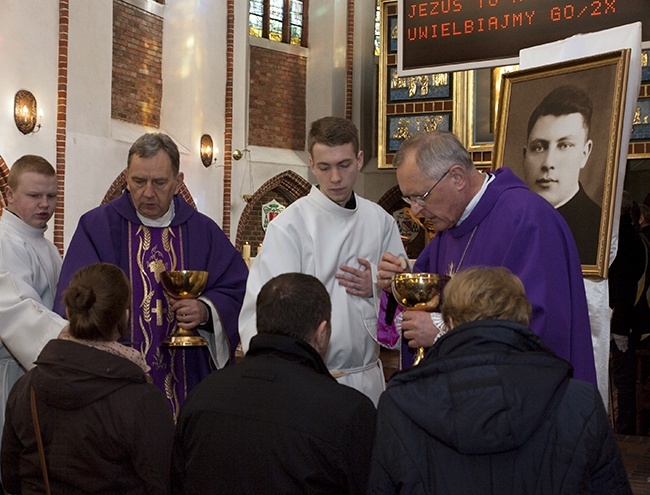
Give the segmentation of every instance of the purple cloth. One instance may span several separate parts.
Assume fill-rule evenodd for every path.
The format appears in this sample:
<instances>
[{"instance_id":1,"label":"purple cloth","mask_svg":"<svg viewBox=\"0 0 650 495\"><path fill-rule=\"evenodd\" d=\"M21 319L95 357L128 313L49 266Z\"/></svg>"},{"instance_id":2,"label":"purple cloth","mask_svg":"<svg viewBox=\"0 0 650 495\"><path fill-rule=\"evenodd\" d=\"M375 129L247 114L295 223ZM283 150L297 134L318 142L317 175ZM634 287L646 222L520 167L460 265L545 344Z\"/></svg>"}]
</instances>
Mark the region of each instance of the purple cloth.
<instances>
[{"instance_id":1,"label":"purple cloth","mask_svg":"<svg viewBox=\"0 0 650 495\"><path fill-rule=\"evenodd\" d=\"M230 345L230 363L234 363L235 349L239 341L238 318L244 294L248 270L241 256L217 224L208 217L198 212L177 195L174 199L175 205L175 214L170 227L180 227L182 234L179 264L185 269L205 270L209 272L208 284L201 296L210 300L217 309ZM129 224L142 225L127 191L122 196L83 215L66 253L57 289L55 311L64 316L65 312L61 299L61 293L68 285L73 275L78 269L96 262L112 263L122 268L126 274L130 273L131 261L129 255ZM207 363L199 363L201 376L188 378L188 391L212 369L207 349L194 349L190 354L204 357ZM138 330L134 328L134 341L138 342L143 337L137 335ZM134 307L139 305L141 301L134 301ZM148 361L153 370L156 364Z\"/></svg>"},{"instance_id":2,"label":"purple cloth","mask_svg":"<svg viewBox=\"0 0 650 495\"><path fill-rule=\"evenodd\" d=\"M151 367L150 374L155 385L163 391L176 418L187 394L202 379L215 370L207 347L170 348L160 345L164 340L172 335L176 325L176 317L170 306L170 302L160 282L160 272L166 270L181 270L187 268L178 253L182 253L183 237L182 227L178 225L173 227L153 228L130 223L130 239L131 265L128 274L131 283L133 300L129 323L131 334L125 341L131 342L133 347L139 351Z\"/></svg>"},{"instance_id":3,"label":"purple cloth","mask_svg":"<svg viewBox=\"0 0 650 495\"><path fill-rule=\"evenodd\" d=\"M387 294L383 292L380 302L379 317L377 327L377 340L383 345L389 348L394 349L399 340L400 335L392 318L385 316L389 306Z\"/></svg>"},{"instance_id":4,"label":"purple cloth","mask_svg":"<svg viewBox=\"0 0 650 495\"><path fill-rule=\"evenodd\" d=\"M507 167L494 171L495 177L476 207L462 224L437 234L425 248L416 261L413 271L448 274L451 262L456 268L467 246L461 269L477 266L505 266L522 280L533 309L530 327L555 353L573 365L575 378L596 384L596 375L587 303L580 262L574 239L564 219L545 199L534 193ZM403 368L412 365L413 350L402 342ZM474 238L467 244L475 228Z\"/></svg>"}]
</instances>

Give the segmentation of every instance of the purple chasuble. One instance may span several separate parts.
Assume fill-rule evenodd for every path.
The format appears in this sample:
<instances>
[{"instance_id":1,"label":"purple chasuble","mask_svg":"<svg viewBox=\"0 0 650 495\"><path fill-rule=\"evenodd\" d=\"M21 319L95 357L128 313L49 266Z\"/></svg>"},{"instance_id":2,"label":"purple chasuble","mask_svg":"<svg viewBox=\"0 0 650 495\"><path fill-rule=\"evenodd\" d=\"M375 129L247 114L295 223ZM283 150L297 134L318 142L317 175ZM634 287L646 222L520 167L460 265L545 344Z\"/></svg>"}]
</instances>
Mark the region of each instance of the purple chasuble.
<instances>
[{"instance_id":1,"label":"purple chasuble","mask_svg":"<svg viewBox=\"0 0 650 495\"><path fill-rule=\"evenodd\" d=\"M521 279L532 307L530 327L557 355L573 364L575 378L597 384L587 303L579 257L573 236L561 215L542 197L534 193L508 168L501 168L492 173L496 176L469 216L459 225L438 233L424 249L414 265L414 272L424 272L446 274L474 266L504 266ZM402 347L402 367L407 368L412 365L414 352L403 338ZM387 339L385 324L378 335Z\"/></svg>"},{"instance_id":2,"label":"purple chasuble","mask_svg":"<svg viewBox=\"0 0 650 495\"><path fill-rule=\"evenodd\" d=\"M133 292L131 314L131 339L134 348L140 351L151 368L151 375L156 386L165 394L175 418L186 396L199 381L215 369L207 347L195 347L185 348L160 346L161 342L171 335L175 327L176 321L174 313L170 308L169 298L164 291L159 278L162 271L183 269L182 232L180 226L159 228L137 225L129 222L129 254L130 262L129 275Z\"/></svg>"}]
</instances>

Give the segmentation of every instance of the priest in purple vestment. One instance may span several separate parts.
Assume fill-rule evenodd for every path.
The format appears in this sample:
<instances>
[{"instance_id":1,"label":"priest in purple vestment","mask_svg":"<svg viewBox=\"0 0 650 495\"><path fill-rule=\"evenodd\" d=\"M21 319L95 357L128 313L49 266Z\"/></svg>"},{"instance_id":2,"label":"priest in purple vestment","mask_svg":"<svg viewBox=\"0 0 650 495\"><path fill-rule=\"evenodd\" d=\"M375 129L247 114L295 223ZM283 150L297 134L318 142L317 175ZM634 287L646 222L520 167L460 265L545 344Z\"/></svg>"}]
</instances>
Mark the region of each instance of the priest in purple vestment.
<instances>
[{"instance_id":1,"label":"priest in purple vestment","mask_svg":"<svg viewBox=\"0 0 650 495\"><path fill-rule=\"evenodd\" d=\"M215 369L234 362L235 349L239 341L237 322L244 295L248 270L242 257L216 223L190 206L178 193L183 179L178 148L170 137L161 133L140 136L130 149L127 164L127 189L120 197L90 211L82 216L66 253L58 286L55 310L62 314L61 294L77 270L92 263L109 262L121 267L128 276L133 288L133 298L130 317L131 332L128 341L142 353L150 367L154 383L165 393L175 418L185 397L197 383ZM184 269L209 271L207 287L198 299L171 299L163 290L159 276L162 271ZM194 329L209 341L209 347L161 347L160 343L171 334L176 323L181 328Z\"/></svg>"},{"instance_id":2,"label":"priest in purple vestment","mask_svg":"<svg viewBox=\"0 0 650 495\"><path fill-rule=\"evenodd\" d=\"M579 257L573 237L564 219L546 200L534 193L507 167L485 175L476 169L467 151L453 134L445 131L415 134L403 143L394 160L400 189L415 215L421 214L433 224L437 233L417 259L412 271L453 275L460 270L474 266L505 266L521 279L533 309L530 327L556 354L573 364L575 378L597 384L587 304ZM409 310L398 314L402 330L402 367L412 366L414 350L419 347L429 347L445 329L438 314ZM378 267L378 284L386 291L390 291L390 280L393 274L405 271L399 259L391 253L385 253ZM378 337L392 328L383 314ZM388 303L388 314L394 312Z\"/></svg>"}]
</instances>

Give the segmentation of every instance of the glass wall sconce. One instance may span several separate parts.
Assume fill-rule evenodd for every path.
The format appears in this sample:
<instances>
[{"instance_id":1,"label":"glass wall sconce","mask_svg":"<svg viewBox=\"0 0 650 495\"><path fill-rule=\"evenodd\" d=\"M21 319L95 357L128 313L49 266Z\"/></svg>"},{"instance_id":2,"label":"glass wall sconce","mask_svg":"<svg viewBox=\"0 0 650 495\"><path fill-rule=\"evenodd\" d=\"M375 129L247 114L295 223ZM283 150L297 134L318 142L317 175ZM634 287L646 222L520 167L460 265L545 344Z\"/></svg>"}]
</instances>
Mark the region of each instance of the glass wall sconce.
<instances>
[{"instance_id":1,"label":"glass wall sconce","mask_svg":"<svg viewBox=\"0 0 650 495\"><path fill-rule=\"evenodd\" d=\"M216 161L216 157L214 155L214 146L213 141L210 135L206 134L201 136L200 147L200 152L201 160L203 164L206 168Z\"/></svg>"},{"instance_id":2,"label":"glass wall sconce","mask_svg":"<svg viewBox=\"0 0 650 495\"><path fill-rule=\"evenodd\" d=\"M41 116L37 109L37 103L36 99L32 93L26 90L20 90L15 94L14 117L15 123L18 129L24 134L34 133L39 131L41 127L40 120Z\"/></svg>"}]
</instances>

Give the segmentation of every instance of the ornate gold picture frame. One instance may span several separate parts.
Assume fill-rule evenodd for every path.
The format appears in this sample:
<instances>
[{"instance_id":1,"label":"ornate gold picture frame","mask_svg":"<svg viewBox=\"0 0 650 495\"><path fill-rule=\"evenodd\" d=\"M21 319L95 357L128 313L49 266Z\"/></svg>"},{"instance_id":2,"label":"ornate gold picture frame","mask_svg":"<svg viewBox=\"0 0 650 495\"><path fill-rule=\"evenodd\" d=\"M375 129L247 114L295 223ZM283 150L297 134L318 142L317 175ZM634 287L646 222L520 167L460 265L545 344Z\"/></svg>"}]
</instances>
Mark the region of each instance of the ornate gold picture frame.
<instances>
[{"instance_id":1,"label":"ornate gold picture frame","mask_svg":"<svg viewBox=\"0 0 650 495\"><path fill-rule=\"evenodd\" d=\"M614 199L618 174L623 113L630 54L628 49L577 60L504 74L502 80L498 120L493 159L494 168L508 166L534 190L551 202L567 221L576 241L580 255L583 274L606 278L609 264L609 250L612 234ZM591 112L584 112L584 107L591 107ZM567 102L574 102L574 106L566 107Z\"/></svg>"}]
</instances>

